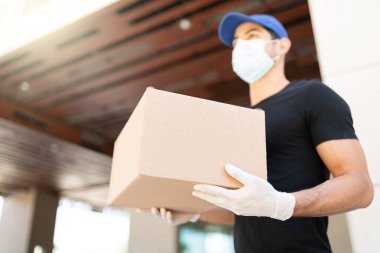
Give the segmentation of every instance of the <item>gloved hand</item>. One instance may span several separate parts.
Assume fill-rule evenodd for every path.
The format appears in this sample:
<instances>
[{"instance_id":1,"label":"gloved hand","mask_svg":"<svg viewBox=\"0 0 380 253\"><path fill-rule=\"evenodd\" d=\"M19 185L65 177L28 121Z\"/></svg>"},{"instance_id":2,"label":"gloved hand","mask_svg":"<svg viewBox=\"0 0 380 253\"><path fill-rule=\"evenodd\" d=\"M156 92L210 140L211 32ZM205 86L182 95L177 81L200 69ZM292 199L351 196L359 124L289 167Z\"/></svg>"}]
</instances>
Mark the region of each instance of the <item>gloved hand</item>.
<instances>
[{"instance_id":1,"label":"gloved hand","mask_svg":"<svg viewBox=\"0 0 380 253\"><path fill-rule=\"evenodd\" d=\"M247 216L263 216L281 220L285 220L291 217L293 213L295 204L295 198L293 194L276 191L271 184L264 180L248 173L230 164L226 164L226 169L227 173L242 183L244 186L238 189L232 190L217 186L200 184L194 186L193 195L221 207L229 210L238 215Z\"/></svg>"},{"instance_id":2,"label":"gloved hand","mask_svg":"<svg viewBox=\"0 0 380 253\"><path fill-rule=\"evenodd\" d=\"M157 217L165 220L169 223L175 225L180 225L189 222L195 222L199 219L200 215L201 214L187 213L188 212L171 211L164 208L151 208L151 212Z\"/></svg>"}]
</instances>

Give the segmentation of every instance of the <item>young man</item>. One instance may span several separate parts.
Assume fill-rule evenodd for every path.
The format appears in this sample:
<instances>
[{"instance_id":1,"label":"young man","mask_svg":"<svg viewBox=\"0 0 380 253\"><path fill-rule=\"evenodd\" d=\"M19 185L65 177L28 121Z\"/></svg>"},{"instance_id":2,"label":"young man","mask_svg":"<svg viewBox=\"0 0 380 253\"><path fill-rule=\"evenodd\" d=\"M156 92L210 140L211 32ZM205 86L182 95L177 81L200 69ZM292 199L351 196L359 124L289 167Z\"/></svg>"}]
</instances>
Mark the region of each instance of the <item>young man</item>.
<instances>
[{"instance_id":1,"label":"young man","mask_svg":"<svg viewBox=\"0 0 380 253\"><path fill-rule=\"evenodd\" d=\"M270 15L260 14L248 16L238 13L229 13L222 20L219 27L219 37L224 44L232 48L232 67L235 73L250 86L251 108L260 108L266 112L266 126L268 182L245 172L243 168L238 168L232 165L226 165L226 171L233 177L242 182L244 186L236 191L208 185L195 185L193 195L224 208L212 214L201 215L201 219L213 222L234 223L234 235L235 249L237 253L303 252L308 253L329 253L331 249L327 235L328 215L335 214L366 207L372 202L374 191L367 169L364 153L354 131L350 110L345 101L327 86L316 80L306 80L290 81L286 78L284 69L285 57L291 46L286 30L280 22ZM152 212L172 223L182 223L198 217L191 214L172 212L167 210L154 208Z\"/></svg>"}]
</instances>

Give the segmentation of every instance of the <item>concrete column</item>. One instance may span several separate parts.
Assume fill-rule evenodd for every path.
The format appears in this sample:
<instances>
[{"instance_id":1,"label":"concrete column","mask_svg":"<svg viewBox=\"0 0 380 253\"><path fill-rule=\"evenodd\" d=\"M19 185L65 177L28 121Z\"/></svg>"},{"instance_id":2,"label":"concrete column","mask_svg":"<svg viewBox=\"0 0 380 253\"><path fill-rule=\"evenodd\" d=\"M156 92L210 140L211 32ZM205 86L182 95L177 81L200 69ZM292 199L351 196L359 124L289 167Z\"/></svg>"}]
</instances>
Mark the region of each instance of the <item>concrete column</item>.
<instances>
[{"instance_id":1,"label":"concrete column","mask_svg":"<svg viewBox=\"0 0 380 253\"><path fill-rule=\"evenodd\" d=\"M129 246L128 253L140 253L144 252L165 253L177 253L177 243L178 237L177 227L166 223L166 222L153 216L152 214L148 213L137 213L132 211L130 218L130 234L128 248Z\"/></svg>"},{"instance_id":2,"label":"concrete column","mask_svg":"<svg viewBox=\"0 0 380 253\"><path fill-rule=\"evenodd\" d=\"M328 234L332 248L334 253L353 253L349 230L347 222L347 215L345 214L340 214L338 215L330 216L329 221L329 225Z\"/></svg>"},{"instance_id":3,"label":"concrete column","mask_svg":"<svg viewBox=\"0 0 380 253\"><path fill-rule=\"evenodd\" d=\"M1 252L14 253L32 253L36 247L41 250L38 252L50 253L53 249L53 243L54 229L56 214L59 198L58 194L45 190L33 188L32 189L14 192L4 198L3 211L0 223L0 244Z\"/></svg>"},{"instance_id":4,"label":"concrete column","mask_svg":"<svg viewBox=\"0 0 380 253\"><path fill-rule=\"evenodd\" d=\"M360 1L354 0L309 0L310 10L322 77L324 82L340 94L350 105L354 121L355 129L366 154L370 173L375 187L375 200L369 208L350 212L346 215L346 219L332 220L331 226L345 238L347 243L351 240L353 252L362 253L377 252L380 247L380 220L377 216L380 212L380 162L379 149L380 137L378 133L380 128L380 119L379 115L380 103L380 52L379 47L380 35L378 27L380 23L380 0L364 0ZM335 244L336 248L335 252L349 252L344 249ZM334 236L332 239L333 243L342 239Z\"/></svg>"}]
</instances>

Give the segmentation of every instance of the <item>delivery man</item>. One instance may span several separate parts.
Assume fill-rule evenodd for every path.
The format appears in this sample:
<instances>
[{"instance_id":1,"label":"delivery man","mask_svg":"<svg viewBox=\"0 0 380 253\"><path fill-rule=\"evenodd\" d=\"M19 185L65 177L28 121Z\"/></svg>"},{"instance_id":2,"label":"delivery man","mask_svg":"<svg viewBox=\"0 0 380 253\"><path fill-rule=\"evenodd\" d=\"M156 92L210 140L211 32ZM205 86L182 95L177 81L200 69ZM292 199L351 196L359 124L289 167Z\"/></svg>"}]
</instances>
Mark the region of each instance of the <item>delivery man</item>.
<instances>
[{"instance_id":1,"label":"delivery man","mask_svg":"<svg viewBox=\"0 0 380 253\"><path fill-rule=\"evenodd\" d=\"M268 182L227 163L225 168L227 173L241 182L244 186L236 191L209 185L195 185L193 195L223 208L211 214L201 214L200 218L207 221L234 224L234 245L237 253L282 253L289 252L324 253L332 252L327 235L328 216L368 206L373 199L374 191L368 172L364 153L355 133L349 107L344 100L331 89L317 80L300 80L290 81L286 78L284 68L286 55L291 47L291 42L283 25L271 15L259 14L249 16L238 13L228 13L221 21L218 32L222 43L232 48L232 67L234 72L249 85L251 108L259 108L264 110L266 115L266 131ZM178 224L197 219L199 215L169 211L163 208L152 208L152 212L174 224Z\"/></svg>"}]
</instances>

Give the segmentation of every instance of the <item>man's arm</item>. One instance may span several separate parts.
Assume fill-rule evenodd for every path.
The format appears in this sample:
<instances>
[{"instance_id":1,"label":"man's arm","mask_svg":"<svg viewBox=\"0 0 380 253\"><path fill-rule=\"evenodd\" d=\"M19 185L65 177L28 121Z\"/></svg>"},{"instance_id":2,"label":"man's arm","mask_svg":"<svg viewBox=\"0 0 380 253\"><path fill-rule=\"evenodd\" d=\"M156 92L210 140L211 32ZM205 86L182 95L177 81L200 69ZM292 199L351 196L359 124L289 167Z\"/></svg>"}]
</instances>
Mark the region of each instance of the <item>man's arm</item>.
<instances>
[{"instance_id":1,"label":"man's arm","mask_svg":"<svg viewBox=\"0 0 380 253\"><path fill-rule=\"evenodd\" d=\"M333 176L333 178L313 188L293 193L296 199L296 204L294 210L293 216L323 216L330 215L366 207L371 203L374 195L373 185L369 176L365 157L361 146L358 140L350 139L344 139L342 140L334 140L323 142L316 147L318 153L322 160Z\"/></svg>"},{"instance_id":2,"label":"man's arm","mask_svg":"<svg viewBox=\"0 0 380 253\"><path fill-rule=\"evenodd\" d=\"M220 208L216 208L207 212L199 214L177 211L169 210L165 208L154 208L148 209L137 209L137 212L145 212L149 211L157 217L162 219L171 224L176 225L180 225L191 221L194 222L199 219L206 222L220 224L229 225L233 225L235 217L233 213L227 210Z\"/></svg>"},{"instance_id":3,"label":"man's arm","mask_svg":"<svg viewBox=\"0 0 380 253\"><path fill-rule=\"evenodd\" d=\"M373 186L369 177L363 152L358 141L351 139L325 141L316 147L321 158L325 164L335 177L311 189L301 191L293 193L280 192L274 189L272 185L266 181L260 178L250 174L239 168L230 164L226 165L226 170L228 174L242 183L243 187L233 190L211 185L195 185L193 195L214 204L229 210L238 215L251 216L260 216L269 217L281 220L285 220L293 216L323 216L347 211L368 206L371 202L374 194Z\"/></svg>"},{"instance_id":4,"label":"man's arm","mask_svg":"<svg viewBox=\"0 0 380 253\"><path fill-rule=\"evenodd\" d=\"M235 218L233 213L227 210L220 208L218 208L201 214L200 216L200 220L207 222L221 224L229 225L233 225L234 224L234 220Z\"/></svg>"}]
</instances>

